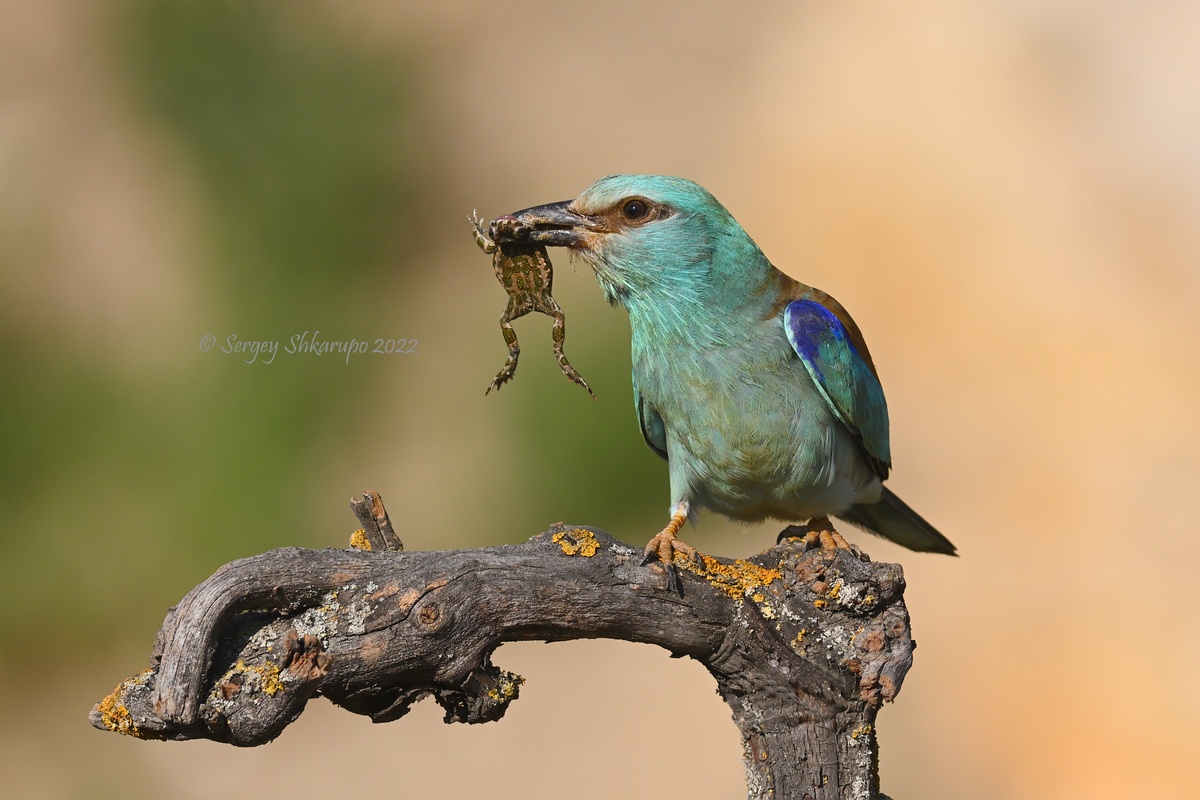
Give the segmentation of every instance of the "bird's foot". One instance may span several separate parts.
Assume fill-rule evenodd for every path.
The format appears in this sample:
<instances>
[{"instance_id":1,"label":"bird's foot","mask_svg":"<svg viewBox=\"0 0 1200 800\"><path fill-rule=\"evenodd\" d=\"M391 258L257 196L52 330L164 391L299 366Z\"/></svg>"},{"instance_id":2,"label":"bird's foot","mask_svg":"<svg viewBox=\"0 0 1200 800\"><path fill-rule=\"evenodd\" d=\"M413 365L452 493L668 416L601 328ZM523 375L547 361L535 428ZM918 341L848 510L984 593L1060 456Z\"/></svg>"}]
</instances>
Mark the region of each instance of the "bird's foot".
<instances>
[{"instance_id":1,"label":"bird's foot","mask_svg":"<svg viewBox=\"0 0 1200 800\"><path fill-rule=\"evenodd\" d=\"M865 553L857 546L847 541L833 526L828 517L818 517L810 520L807 524L798 526L789 526L780 533L777 540L777 544L781 543L786 539L800 539L803 551L815 549L842 549L848 551L860 560L869 560Z\"/></svg>"},{"instance_id":2,"label":"bird's foot","mask_svg":"<svg viewBox=\"0 0 1200 800\"><path fill-rule=\"evenodd\" d=\"M699 568L703 563L697 550L677 538L678 532L687 520L687 508L681 508L674 512L669 523L662 531L655 535L645 547L642 566L657 560L662 563L667 574L669 591L683 594L678 571L675 562L677 554L682 554Z\"/></svg>"},{"instance_id":3,"label":"bird's foot","mask_svg":"<svg viewBox=\"0 0 1200 800\"><path fill-rule=\"evenodd\" d=\"M673 563L678 552L695 561L699 559L698 551L678 538L677 533L687 519L686 512L674 514L669 524L662 531L655 535L645 547L643 565L650 563L656 559L665 564Z\"/></svg>"}]
</instances>

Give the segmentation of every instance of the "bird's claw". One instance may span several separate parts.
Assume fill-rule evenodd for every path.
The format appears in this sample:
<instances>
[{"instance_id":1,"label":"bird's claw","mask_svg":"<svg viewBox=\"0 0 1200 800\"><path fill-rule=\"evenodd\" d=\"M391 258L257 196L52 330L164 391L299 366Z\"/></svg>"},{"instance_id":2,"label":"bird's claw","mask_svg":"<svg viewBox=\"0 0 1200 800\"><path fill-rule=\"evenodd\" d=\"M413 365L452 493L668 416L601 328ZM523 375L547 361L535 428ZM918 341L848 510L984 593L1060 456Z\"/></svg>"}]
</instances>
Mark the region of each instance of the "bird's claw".
<instances>
[{"instance_id":1,"label":"bird's claw","mask_svg":"<svg viewBox=\"0 0 1200 800\"><path fill-rule=\"evenodd\" d=\"M677 531L686 520L686 513L675 514L666 528L654 536L646 546L641 564L645 566L656 560L662 564L667 576L668 584L668 591L682 595L682 587L676 559L677 554L683 554L698 570L704 566L699 553L696 549L677 538Z\"/></svg>"},{"instance_id":2,"label":"bird's claw","mask_svg":"<svg viewBox=\"0 0 1200 800\"><path fill-rule=\"evenodd\" d=\"M802 526L789 526L780 533L777 540L778 545L786 539L799 539L802 550L806 552L815 549L839 549L846 550L860 560L869 561L869 557L856 545L849 542L837 531L833 527L828 518L817 518Z\"/></svg>"},{"instance_id":3,"label":"bird's claw","mask_svg":"<svg viewBox=\"0 0 1200 800\"><path fill-rule=\"evenodd\" d=\"M678 539L675 533L668 528L653 537L644 549L643 565L649 564L656 559L665 564L673 564L677 553L681 553L700 566L699 553L695 548Z\"/></svg>"}]
</instances>

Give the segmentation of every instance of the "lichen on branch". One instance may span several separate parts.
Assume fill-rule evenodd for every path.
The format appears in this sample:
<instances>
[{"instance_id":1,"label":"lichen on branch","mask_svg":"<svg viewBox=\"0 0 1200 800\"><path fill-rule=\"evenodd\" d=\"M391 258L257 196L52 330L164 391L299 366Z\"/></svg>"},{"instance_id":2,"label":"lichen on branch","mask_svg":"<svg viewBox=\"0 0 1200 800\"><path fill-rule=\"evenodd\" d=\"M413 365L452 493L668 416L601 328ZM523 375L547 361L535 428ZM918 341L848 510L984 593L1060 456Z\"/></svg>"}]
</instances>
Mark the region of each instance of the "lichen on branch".
<instances>
[{"instance_id":1,"label":"lichen on branch","mask_svg":"<svg viewBox=\"0 0 1200 800\"><path fill-rule=\"evenodd\" d=\"M662 564L642 565L642 553L595 528L559 524L519 545L443 552L402 552L392 546L400 539L374 529L371 550L278 550L227 564L195 589L169 614L158 636L152 668L122 683L91 712L95 727L141 738L174 739L206 738L246 747L273 740L317 695L379 722L400 718L418 700L430 696L443 707L447 723L498 721L525 680L490 663L492 654L503 641L605 638L651 643L706 665L742 732L751 797L870 798L877 792L875 715L883 701L894 699L911 663L912 648L900 569L842 549L807 548L800 540L788 540L750 559L679 559L681 595L668 589L670 579Z\"/></svg>"}]
</instances>

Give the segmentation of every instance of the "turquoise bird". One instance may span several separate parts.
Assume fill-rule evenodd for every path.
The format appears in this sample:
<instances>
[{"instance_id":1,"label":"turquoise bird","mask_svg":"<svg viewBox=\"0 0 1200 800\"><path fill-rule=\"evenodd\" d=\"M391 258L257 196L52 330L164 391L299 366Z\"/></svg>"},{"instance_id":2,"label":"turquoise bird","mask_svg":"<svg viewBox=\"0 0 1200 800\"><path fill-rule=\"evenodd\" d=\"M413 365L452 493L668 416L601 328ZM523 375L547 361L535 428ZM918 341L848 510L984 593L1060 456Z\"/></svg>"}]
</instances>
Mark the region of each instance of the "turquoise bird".
<instances>
[{"instance_id":1,"label":"turquoise bird","mask_svg":"<svg viewBox=\"0 0 1200 800\"><path fill-rule=\"evenodd\" d=\"M730 213L703 186L674 176L614 175L598 180L573 200L532 207L507 216L523 224L507 227L524 241L568 247L592 267L608 302L627 310L631 325L634 401L642 435L651 449L668 461L671 499L670 523L646 545L646 559L672 564L677 552L696 559L696 550L678 539L679 529L702 508L742 521L805 521L822 546L848 546L827 521L833 515L913 550L953 554L955 546L883 485L891 466L888 411L881 383L861 332L844 308L830 295L796 281L774 267Z\"/></svg>"}]
</instances>

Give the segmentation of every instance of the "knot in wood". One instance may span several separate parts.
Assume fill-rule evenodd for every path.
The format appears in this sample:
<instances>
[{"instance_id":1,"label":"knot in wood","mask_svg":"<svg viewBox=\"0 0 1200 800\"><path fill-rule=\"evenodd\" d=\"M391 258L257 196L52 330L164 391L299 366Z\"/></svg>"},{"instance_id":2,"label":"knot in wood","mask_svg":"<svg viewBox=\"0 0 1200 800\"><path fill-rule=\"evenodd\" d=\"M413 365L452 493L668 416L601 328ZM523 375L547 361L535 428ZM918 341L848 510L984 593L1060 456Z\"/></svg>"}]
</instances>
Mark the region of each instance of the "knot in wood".
<instances>
[{"instance_id":1,"label":"knot in wood","mask_svg":"<svg viewBox=\"0 0 1200 800\"><path fill-rule=\"evenodd\" d=\"M439 606L437 602L432 601L422 606L418 613L417 617L418 621L421 626L431 630L436 630L441 625L442 615Z\"/></svg>"}]
</instances>

